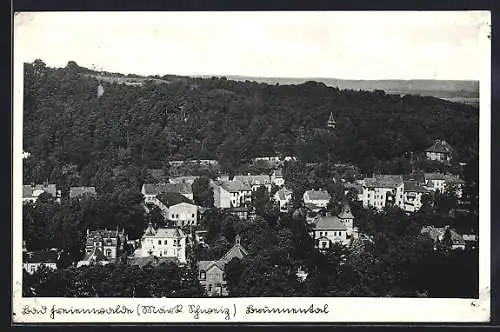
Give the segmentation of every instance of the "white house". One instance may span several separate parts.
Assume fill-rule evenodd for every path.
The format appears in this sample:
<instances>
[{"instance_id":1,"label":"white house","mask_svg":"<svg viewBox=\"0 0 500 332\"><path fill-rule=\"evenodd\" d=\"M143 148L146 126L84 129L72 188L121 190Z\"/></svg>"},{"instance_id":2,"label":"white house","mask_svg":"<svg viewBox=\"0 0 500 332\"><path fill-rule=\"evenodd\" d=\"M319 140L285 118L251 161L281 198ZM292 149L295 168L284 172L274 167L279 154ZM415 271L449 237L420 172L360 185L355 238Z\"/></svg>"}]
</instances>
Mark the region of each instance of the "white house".
<instances>
[{"instance_id":1,"label":"white house","mask_svg":"<svg viewBox=\"0 0 500 332\"><path fill-rule=\"evenodd\" d=\"M455 187L455 193L459 199L461 198L463 189L464 181L457 176L447 174L437 173L425 173L424 175L426 186L426 188L434 192L437 191L444 193L448 187Z\"/></svg>"},{"instance_id":2,"label":"white house","mask_svg":"<svg viewBox=\"0 0 500 332\"><path fill-rule=\"evenodd\" d=\"M349 241L347 231L347 227L341 221L337 216L317 216L314 222L314 229L312 233L315 243L316 248L322 249L326 249L330 248L333 243L348 244Z\"/></svg>"},{"instance_id":3,"label":"white house","mask_svg":"<svg viewBox=\"0 0 500 332\"><path fill-rule=\"evenodd\" d=\"M214 184L214 206L221 208L228 208L246 206L251 203L252 193L252 188L247 184L241 181L237 180L233 180L231 181L220 181ZM229 207L227 198L229 195Z\"/></svg>"},{"instance_id":4,"label":"white house","mask_svg":"<svg viewBox=\"0 0 500 332\"><path fill-rule=\"evenodd\" d=\"M274 171L271 177L271 180L273 184L279 187L281 187L285 185L285 182L283 174L281 169L278 169Z\"/></svg>"},{"instance_id":5,"label":"white house","mask_svg":"<svg viewBox=\"0 0 500 332\"><path fill-rule=\"evenodd\" d=\"M419 185L416 181L404 181L404 195L403 199L404 201L403 210L407 212L415 212L419 210L422 206L422 197L425 195L430 193L430 190L424 187Z\"/></svg>"},{"instance_id":6,"label":"white house","mask_svg":"<svg viewBox=\"0 0 500 332\"><path fill-rule=\"evenodd\" d=\"M436 139L432 146L425 150L427 159L433 161L448 162L451 160L451 156L453 151L452 147L446 142L447 141Z\"/></svg>"},{"instance_id":7,"label":"white house","mask_svg":"<svg viewBox=\"0 0 500 332\"><path fill-rule=\"evenodd\" d=\"M47 193L53 196L56 200L56 202L60 203L61 197L61 191L57 189L55 184L46 184L44 185L23 185L23 203L35 203L40 195L43 193Z\"/></svg>"},{"instance_id":8,"label":"white house","mask_svg":"<svg viewBox=\"0 0 500 332\"><path fill-rule=\"evenodd\" d=\"M60 256L58 249L52 248L54 249L29 252L23 252L23 267L28 273L32 274L36 272L42 265L50 269L55 270L57 269L57 262Z\"/></svg>"},{"instance_id":9,"label":"white house","mask_svg":"<svg viewBox=\"0 0 500 332\"><path fill-rule=\"evenodd\" d=\"M331 198L331 196L327 191L321 190L307 190L303 195L303 200L305 205L308 206L314 206L318 208L325 208L329 202Z\"/></svg>"},{"instance_id":10,"label":"white house","mask_svg":"<svg viewBox=\"0 0 500 332\"><path fill-rule=\"evenodd\" d=\"M198 207L190 200L184 196L178 193L171 192L168 192L157 195L159 196L152 203L156 205L161 209L164 218L175 222L177 226L194 226L198 224Z\"/></svg>"},{"instance_id":11,"label":"white house","mask_svg":"<svg viewBox=\"0 0 500 332\"><path fill-rule=\"evenodd\" d=\"M281 188L281 189L277 191L273 197L275 201L279 204L279 207L281 212L285 212L288 210L288 206L292 198L292 191L285 188Z\"/></svg>"},{"instance_id":12,"label":"white house","mask_svg":"<svg viewBox=\"0 0 500 332\"><path fill-rule=\"evenodd\" d=\"M144 197L144 201L146 204L151 203L155 204L155 198L160 194L171 192L172 193L178 193L190 200L193 200L194 196L193 195L191 183L187 182L177 182L173 183L161 183L155 184L147 183L142 185L141 192Z\"/></svg>"},{"instance_id":13,"label":"white house","mask_svg":"<svg viewBox=\"0 0 500 332\"><path fill-rule=\"evenodd\" d=\"M386 206L397 206L403 209L404 207L404 182L402 176L396 175L381 175L371 178L365 178L363 182L363 207L374 207L379 210L383 209Z\"/></svg>"},{"instance_id":14,"label":"white house","mask_svg":"<svg viewBox=\"0 0 500 332\"><path fill-rule=\"evenodd\" d=\"M150 222L141 240L140 248L135 251L135 257L147 257L151 256L162 257L172 257L177 259L179 263L183 264L186 263L186 236L180 228L161 228L155 229Z\"/></svg>"}]
</instances>

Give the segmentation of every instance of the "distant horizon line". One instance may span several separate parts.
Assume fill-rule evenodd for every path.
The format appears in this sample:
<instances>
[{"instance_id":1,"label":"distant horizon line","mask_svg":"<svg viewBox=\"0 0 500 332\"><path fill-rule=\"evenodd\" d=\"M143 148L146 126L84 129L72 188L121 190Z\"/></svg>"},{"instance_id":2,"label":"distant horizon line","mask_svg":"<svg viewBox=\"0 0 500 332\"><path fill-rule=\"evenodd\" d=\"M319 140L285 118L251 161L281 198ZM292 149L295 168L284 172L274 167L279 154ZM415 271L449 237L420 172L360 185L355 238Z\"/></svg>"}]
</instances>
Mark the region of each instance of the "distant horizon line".
<instances>
[{"instance_id":1,"label":"distant horizon line","mask_svg":"<svg viewBox=\"0 0 500 332\"><path fill-rule=\"evenodd\" d=\"M166 76L170 75L175 76L180 76L196 78L215 77L235 77L248 78L271 79L287 79L310 80L329 80L352 81L442 81L465 82L480 82L480 79L465 79L431 78L369 78L365 79L361 78L346 78L332 77L310 76L305 77L303 76L271 76L259 75L237 74L186 74L178 73L156 74L134 73L130 72L128 73L116 71L108 69L97 70L90 67L86 67L79 64L74 60L68 60L65 66L46 66L50 68L65 68L69 62L75 62L80 67L88 69L92 71L99 72L99 71L111 73L116 73L124 75L134 75L146 77L151 76ZM32 64L35 60L31 62L24 61L23 63ZM45 62L42 58L41 61Z\"/></svg>"}]
</instances>

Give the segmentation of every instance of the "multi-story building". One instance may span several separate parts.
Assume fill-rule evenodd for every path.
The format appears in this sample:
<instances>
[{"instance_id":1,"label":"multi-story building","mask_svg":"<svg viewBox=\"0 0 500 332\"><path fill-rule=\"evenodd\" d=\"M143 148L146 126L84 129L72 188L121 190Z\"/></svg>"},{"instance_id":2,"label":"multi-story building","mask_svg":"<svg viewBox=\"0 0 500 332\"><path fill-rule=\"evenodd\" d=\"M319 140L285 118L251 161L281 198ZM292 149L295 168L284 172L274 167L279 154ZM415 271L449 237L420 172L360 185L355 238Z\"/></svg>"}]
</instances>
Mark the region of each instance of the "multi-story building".
<instances>
[{"instance_id":1,"label":"multi-story building","mask_svg":"<svg viewBox=\"0 0 500 332\"><path fill-rule=\"evenodd\" d=\"M31 252L23 252L23 267L25 271L31 274L35 273L39 269L43 266L53 270L57 270L57 263L60 257L60 252L56 249L52 249L48 250L44 250Z\"/></svg>"},{"instance_id":2,"label":"multi-story building","mask_svg":"<svg viewBox=\"0 0 500 332\"><path fill-rule=\"evenodd\" d=\"M284 212L288 211L288 207L291 201L292 197L292 191L285 188L282 188L276 192L273 198L279 204L280 212Z\"/></svg>"},{"instance_id":3,"label":"multi-story building","mask_svg":"<svg viewBox=\"0 0 500 332\"><path fill-rule=\"evenodd\" d=\"M252 188L247 184L241 181L237 180L233 180L229 181L219 181L213 184L214 192L214 205L219 208L225 208L244 207L251 203L252 195Z\"/></svg>"},{"instance_id":4,"label":"multi-story building","mask_svg":"<svg viewBox=\"0 0 500 332\"><path fill-rule=\"evenodd\" d=\"M270 176L268 175L262 174L260 175L238 175L234 176L233 181L239 181L250 187L252 191L256 191L259 187L264 186L265 186L269 193L271 191L272 185L272 181Z\"/></svg>"},{"instance_id":5,"label":"multi-story building","mask_svg":"<svg viewBox=\"0 0 500 332\"><path fill-rule=\"evenodd\" d=\"M235 243L231 249L220 259L215 261L198 261L198 279L200 283L205 289L208 296L228 296L227 284L225 277L225 272L224 272L226 264L234 258L241 259L247 255L247 250L241 246L241 239L239 235L236 235L235 239Z\"/></svg>"},{"instance_id":6,"label":"multi-story building","mask_svg":"<svg viewBox=\"0 0 500 332\"><path fill-rule=\"evenodd\" d=\"M419 210L422 206L422 197L429 194L430 190L420 185L415 181L404 181L404 195L403 199L404 201L403 210L407 212L415 212Z\"/></svg>"},{"instance_id":7,"label":"multi-story building","mask_svg":"<svg viewBox=\"0 0 500 332\"><path fill-rule=\"evenodd\" d=\"M453 150L451 146L444 140L436 139L432 146L425 150L427 159L432 161L449 162L451 159L452 154Z\"/></svg>"},{"instance_id":8,"label":"multi-story building","mask_svg":"<svg viewBox=\"0 0 500 332\"><path fill-rule=\"evenodd\" d=\"M354 227L354 217L351 212L349 207L346 203L338 216L318 216L314 218L313 223L314 228L311 233L311 234L315 241L315 246L321 250L330 248L333 243L338 243L346 245L351 241Z\"/></svg>"},{"instance_id":9,"label":"multi-story building","mask_svg":"<svg viewBox=\"0 0 500 332\"><path fill-rule=\"evenodd\" d=\"M374 207L379 210L380 210L387 206L396 206L402 209L404 208L404 184L403 177L399 175L381 175L370 178L365 178L363 182L363 207Z\"/></svg>"},{"instance_id":10,"label":"multi-story building","mask_svg":"<svg viewBox=\"0 0 500 332\"><path fill-rule=\"evenodd\" d=\"M160 208L165 219L172 221L179 227L186 226L194 226L198 224L198 207L190 200L184 196L178 193L167 192L168 193L159 194L152 203L156 205Z\"/></svg>"},{"instance_id":11,"label":"multi-story building","mask_svg":"<svg viewBox=\"0 0 500 332\"><path fill-rule=\"evenodd\" d=\"M171 257L177 259L180 264L186 264L186 239L187 237L181 229L177 228L161 228L155 229L150 222L141 239L140 246L135 252L134 257L147 257L151 256L162 257Z\"/></svg>"}]
</instances>

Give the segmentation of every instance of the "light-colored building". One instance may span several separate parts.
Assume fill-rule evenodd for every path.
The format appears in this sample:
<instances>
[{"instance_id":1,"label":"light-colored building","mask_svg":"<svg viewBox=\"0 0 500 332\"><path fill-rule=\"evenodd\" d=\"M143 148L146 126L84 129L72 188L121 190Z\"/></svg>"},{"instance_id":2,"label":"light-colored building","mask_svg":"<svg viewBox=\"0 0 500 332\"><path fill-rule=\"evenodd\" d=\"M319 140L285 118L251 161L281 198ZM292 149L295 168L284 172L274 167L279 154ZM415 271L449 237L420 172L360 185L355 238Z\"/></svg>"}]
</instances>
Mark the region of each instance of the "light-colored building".
<instances>
[{"instance_id":1,"label":"light-colored building","mask_svg":"<svg viewBox=\"0 0 500 332\"><path fill-rule=\"evenodd\" d=\"M228 296L227 284L225 277L225 265L233 259L233 258L242 259L248 254L245 248L242 247L241 243L241 239L239 235L236 235L235 239L235 243L231 249L220 259L216 261L198 261L198 279L200 283L205 289L208 296Z\"/></svg>"},{"instance_id":2,"label":"light-colored building","mask_svg":"<svg viewBox=\"0 0 500 332\"><path fill-rule=\"evenodd\" d=\"M453 150L452 148L446 141L437 139L433 144L432 146L425 150L427 159L429 160L443 162L449 162L451 159L452 154Z\"/></svg>"},{"instance_id":3,"label":"light-colored building","mask_svg":"<svg viewBox=\"0 0 500 332\"><path fill-rule=\"evenodd\" d=\"M169 178L169 182L172 184L182 184L182 183L190 185L189 187L191 187L191 186L198 177L199 179L199 176L180 176L176 177L171 177Z\"/></svg>"},{"instance_id":4,"label":"light-colored building","mask_svg":"<svg viewBox=\"0 0 500 332\"><path fill-rule=\"evenodd\" d=\"M53 270L57 270L57 263L60 257L60 253L57 249L53 248L54 249L29 252L23 252L23 267L25 271L31 274L35 273L39 269L43 266Z\"/></svg>"},{"instance_id":5,"label":"light-colored building","mask_svg":"<svg viewBox=\"0 0 500 332\"><path fill-rule=\"evenodd\" d=\"M69 197L72 199L76 198L79 199L83 197L95 197L96 195L96 191L95 187L70 187Z\"/></svg>"},{"instance_id":6,"label":"light-colored building","mask_svg":"<svg viewBox=\"0 0 500 332\"><path fill-rule=\"evenodd\" d=\"M165 219L172 221L179 227L186 226L194 226L198 224L198 207L191 200L179 193L168 192L157 195L159 196L152 202L160 208Z\"/></svg>"},{"instance_id":7,"label":"light-colored building","mask_svg":"<svg viewBox=\"0 0 500 332\"><path fill-rule=\"evenodd\" d=\"M281 188L281 189L277 191L273 197L275 201L279 204L280 212L284 212L288 211L288 208L292 198L292 191L288 189L284 188Z\"/></svg>"},{"instance_id":8,"label":"light-colored building","mask_svg":"<svg viewBox=\"0 0 500 332\"><path fill-rule=\"evenodd\" d=\"M246 206L251 203L252 195L252 188L247 184L241 181L235 180L234 179L231 181L220 181L214 184L218 188L214 188L214 206L221 208L230 208ZM227 206L227 196L229 196L229 206Z\"/></svg>"},{"instance_id":9,"label":"light-colored building","mask_svg":"<svg viewBox=\"0 0 500 332\"><path fill-rule=\"evenodd\" d=\"M283 174L281 167L280 169L275 170L271 176L271 180L273 184L279 187L281 187L285 185L285 182Z\"/></svg>"},{"instance_id":10,"label":"light-colored building","mask_svg":"<svg viewBox=\"0 0 500 332\"><path fill-rule=\"evenodd\" d=\"M420 185L415 181L404 181L404 201L403 210L407 212L415 212L419 210L422 206L422 196L430 194L430 190Z\"/></svg>"},{"instance_id":11,"label":"light-colored building","mask_svg":"<svg viewBox=\"0 0 500 332\"><path fill-rule=\"evenodd\" d=\"M374 207L379 210L380 210L387 206L396 206L402 209L404 208L404 184L403 177L399 175L381 175L370 178L365 178L363 182L363 207Z\"/></svg>"},{"instance_id":12,"label":"light-colored building","mask_svg":"<svg viewBox=\"0 0 500 332\"><path fill-rule=\"evenodd\" d=\"M44 185L23 185L23 203L36 203L39 196L43 193L47 193L53 196L56 200L56 202L60 203L61 195L61 191L57 189L56 184L46 184Z\"/></svg>"},{"instance_id":13,"label":"light-colored building","mask_svg":"<svg viewBox=\"0 0 500 332\"><path fill-rule=\"evenodd\" d=\"M331 196L327 191L323 190L309 190L304 192L303 196L303 200L305 205L308 206L308 205L317 207L318 208L325 208L328 204L331 198Z\"/></svg>"},{"instance_id":14,"label":"light-colored building","mask_svg":"<svg viewBox=\"0 0 500 332\"><path fill-rule=\"evenodd\" d=\"M155 229L150 222L141 240L140 248L136 249L134 256L137 257L147 257L151 256L162 257L172 257L177 259L180 264L186 264L186 236L180 228L161 228Z\"/></svg>"},{"instance_id":15,"label":"light-colored building","mask_svg":"<svg viewBox=\"0 0 500 332\"><path fill-rule=\"evenodd\" d=\"M437 173L425 173L424 175L426 188L434 192L438 191L442 193L449 187L455 187L455 193L458 198L461 198L464 184L464 181L457 176L447 174Z\"/></svg>"},{"instance_id":16,"label":"light-colored building","mask_svg":"<svg viewBox=\"0 0 500 332\"><path fill-rule=\"evenodd\" d=\"M329 249L333 243L348 244L349 240L347 232L347 228L337 216L317 216L314 221L314 230L312 231L312 235L315 241L316 248L320 249Z\"/></svg>"}]
</instances>

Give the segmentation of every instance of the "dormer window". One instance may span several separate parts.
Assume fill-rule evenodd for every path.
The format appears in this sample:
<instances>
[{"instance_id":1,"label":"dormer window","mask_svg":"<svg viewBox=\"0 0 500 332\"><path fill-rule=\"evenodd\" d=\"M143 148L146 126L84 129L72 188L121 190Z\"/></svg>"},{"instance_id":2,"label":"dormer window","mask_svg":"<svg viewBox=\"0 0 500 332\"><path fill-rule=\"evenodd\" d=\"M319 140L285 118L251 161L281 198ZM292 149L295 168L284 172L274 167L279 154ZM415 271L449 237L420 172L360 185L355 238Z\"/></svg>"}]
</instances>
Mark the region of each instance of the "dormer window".
<instances>
[{"instance_id":1,"label":"dormer window","mask_svg":"<svg viewBox=\"0 0 500 332\"><path fill-rule=\"evenodd\" d=\"M200 273L200 280L206 280L206 272L203 270L201 270Z\"/></svg>"}]
</instances>

